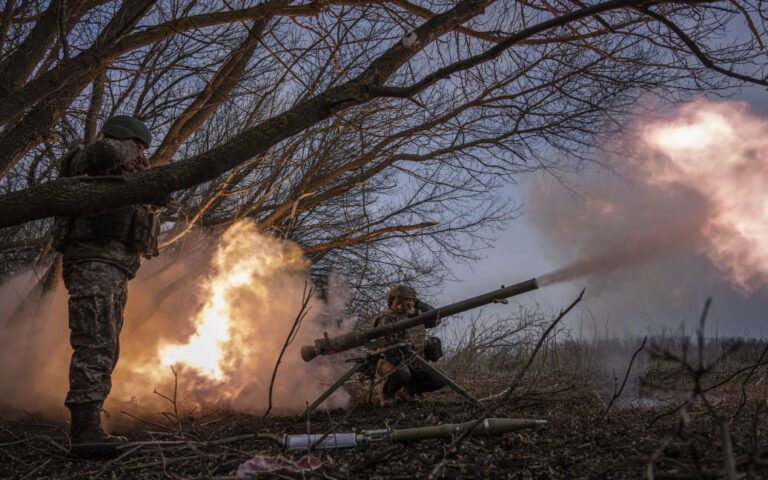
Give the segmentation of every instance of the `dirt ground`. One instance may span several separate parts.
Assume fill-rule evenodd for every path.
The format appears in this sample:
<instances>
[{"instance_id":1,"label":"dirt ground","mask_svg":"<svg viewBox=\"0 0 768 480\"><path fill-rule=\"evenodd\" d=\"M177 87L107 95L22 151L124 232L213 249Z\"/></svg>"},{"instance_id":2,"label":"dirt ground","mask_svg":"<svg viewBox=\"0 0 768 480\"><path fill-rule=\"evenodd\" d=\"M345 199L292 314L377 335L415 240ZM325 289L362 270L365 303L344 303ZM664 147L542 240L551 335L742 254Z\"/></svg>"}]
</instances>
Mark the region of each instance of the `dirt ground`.
<instances>
[{"instance_id":1,"label":"dirt ground","mask_svg":"<svg viewBox=\"0 0 768 480\"><path fill-rule=\"evenodd\" d=\"M451 440L432 440L406 444L379 444L357 450L320 451L313 454L323 462L322 468L308 474L283 471L262 475L258 478L427 478L434 472L436 478L569 478L621 479L628 478L728 478L721 431L716 418L702 404L692 405L681 416L673 402L649 401L645 398L620 398L604 419L607 397L595 394L595 387L551 380L544 389L524 391L491 415L497 417L536 418L548 420L546 425L493 438L470 438L459 447L457 455L447 455ZM3 419L0 425L0 478L235 478L238 466L258 454L298 461L302 454L289 454L267 442L250 438L252 433L306 433L308 420L296 416L267 418L216 410L201 418L183 416L180 424L152 417L119 432L138 442L111 460L89 461L72 458L66 453L68 440L61 427L44 423L29 415L19 420ZM347 432L363 429L398 428L465 421L477 415L478 411L449 392L428 395L421 403L403 403L384 411L367 403L355 406L349 411L319 412L312 416L309 430L314 433ZM739 478L768 478L767 422L760 403L747 403L731 423L732 456ZM729 401L721 397L713 406L719 411L733 413L739 398L736 394ZM441 460L443 467L438 473L432 471Z\"/></svg>"}]
</instances>

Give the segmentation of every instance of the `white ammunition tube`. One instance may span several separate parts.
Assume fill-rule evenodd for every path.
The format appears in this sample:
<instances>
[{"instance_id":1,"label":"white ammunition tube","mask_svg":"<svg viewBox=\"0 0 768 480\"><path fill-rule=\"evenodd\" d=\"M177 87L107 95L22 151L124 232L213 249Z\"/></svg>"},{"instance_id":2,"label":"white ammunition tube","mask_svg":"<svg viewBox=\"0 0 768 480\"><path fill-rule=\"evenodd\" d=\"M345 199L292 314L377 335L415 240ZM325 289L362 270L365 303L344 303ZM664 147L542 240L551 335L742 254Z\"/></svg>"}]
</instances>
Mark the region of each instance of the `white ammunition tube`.
<instances>
[{"instance_id":1,"label":"white ammunition tube","mask_svg":"<svg viewBox=\"0 0 768 480\"><path fill-rule=\"evenodd\" d=\"M321 434L284 435L283 440L283 444L288 451L307 451L311 449L326 449L355 448L357 445L356 434L352 433L332 433L327 435Z\"/></svg>"}]
</instances>

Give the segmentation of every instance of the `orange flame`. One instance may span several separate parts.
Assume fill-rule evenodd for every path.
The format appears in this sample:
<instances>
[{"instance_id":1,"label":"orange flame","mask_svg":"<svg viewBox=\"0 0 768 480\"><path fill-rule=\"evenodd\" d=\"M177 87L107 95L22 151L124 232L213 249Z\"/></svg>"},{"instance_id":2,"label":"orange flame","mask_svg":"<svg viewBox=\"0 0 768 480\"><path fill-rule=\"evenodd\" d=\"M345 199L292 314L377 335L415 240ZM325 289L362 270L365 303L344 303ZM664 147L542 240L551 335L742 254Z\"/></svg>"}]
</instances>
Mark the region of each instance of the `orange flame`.
<instances>
[{"instance_id":1,"label":"orange flame","mask_svg":"<svg viewBox=\"0 0 768 480\"><path fill-rule=\"evenodd\" d=\"M259 338L252 338L252 342L239 342L257 321L248 318L247 303L252 302L267 305L272 301L288 301L288 299L273 299L267 284L271 278L279 274L294 273L305 273L309 265L298 246L259 233L251 222L241 222L230 228L223 236L213 259L214 275L208 279L204 289L207 300L193 321L196 331L184 345L166 345L159 350L160 360L166 365L185 364L212 380L223 380L227 369L232 368L227 363L233 355L239 356L251 350Z\"/></svg>"}]
</instances>

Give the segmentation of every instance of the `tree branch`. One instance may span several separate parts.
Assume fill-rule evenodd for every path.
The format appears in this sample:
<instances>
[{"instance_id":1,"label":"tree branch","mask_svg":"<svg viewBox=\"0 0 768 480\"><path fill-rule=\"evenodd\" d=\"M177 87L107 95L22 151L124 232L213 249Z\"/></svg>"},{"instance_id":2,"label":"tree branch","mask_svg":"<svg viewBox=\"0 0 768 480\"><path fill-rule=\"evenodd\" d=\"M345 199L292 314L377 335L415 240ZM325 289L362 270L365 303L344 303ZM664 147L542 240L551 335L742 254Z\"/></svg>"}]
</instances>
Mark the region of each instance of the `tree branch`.
<instances>
[{"instance_id":1,"label":"tree branch","mask_svg":"<svg viewBox=\"0 0 768 480\"><path fill-rule=\"evenodd\" d=\"M65 215L87 215L134 203L153 203L167 193L188 188L213 179L242 163L262 153L275 144L344 109L364 103L372 98L371 86L384 81L432 40L483 11L488 2L481 0L463 0L452 9L429 20L414 31L419 40L416 48L398 42L373 61L368 68L352 80L299 103L292 108L240 133L227 142L209 151L189 159L127 175L122 182L98 182L72 178L63 178L0 197L0 227L12 225L48 216Z\"/></svg>"},{"instance_id":2,"label":"tree branch","mask_svg":"<svg viewBox=\"0 0 768 480\"><path fill-rule=\"evenodd\" d=\"M388 233L398 232L405 233L415 230L436 226L438 222L423 222L423 223L408 225L399 225L381 228L364 234L353 237L337 239L332 241L303 248L305 254L313 254L336 248L351 246L367 243Z\"/></svg>"},{"instance_id":3,"label":"tree branch","mask_svg":"<svg viewBox=\"0 0 768 480\"><path fill-rule=\"evenodd\" d=\"M723 75L750 83L766 86L768 86L768 79L761 79L742 74L726 69L715 64L687 34L676 24L664 16L651 10L648 6L637 9L655 19L669 28L689 49L700 62L706 67Z\"/></svg>"},{"instance_id":4,"label":"tree branch","mask_svg":"<svg viewBox=\"0 0 768 480\"><path fill-rule=\"evenodd\" d=\"M415 84L404 87L378 87L373 89L373 93L378 96L404 98L409 97L442 79L446 79L455 73L471 68L498 57L504 52L521 41L548 30L565 25L572 21L591 16L611 10L644 3L648 0L612 0L598 4L555 17L522 30L509 36L484 52L447 66L427 75Z\"/></svg>"}]
</instances>

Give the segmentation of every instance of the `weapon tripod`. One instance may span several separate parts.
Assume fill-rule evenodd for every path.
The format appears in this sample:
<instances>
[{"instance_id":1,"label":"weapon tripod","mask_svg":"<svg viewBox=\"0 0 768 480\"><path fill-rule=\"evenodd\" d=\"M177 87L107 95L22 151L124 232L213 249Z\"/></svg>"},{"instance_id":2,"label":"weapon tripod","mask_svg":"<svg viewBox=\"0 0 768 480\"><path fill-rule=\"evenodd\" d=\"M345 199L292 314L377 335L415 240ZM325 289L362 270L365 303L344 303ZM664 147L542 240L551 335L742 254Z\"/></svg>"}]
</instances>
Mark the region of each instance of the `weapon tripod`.
<instances>
[{"instance_id":1,"label":"weapon tripod","mask_svg":"<svg viewBox=\"0 0 768 480\"><path fill-rule=\"evenodd\" d=\"M368 401L372 401L373 390L376 384L375 379L376 366L379 360L385 357L386 353L392 350L401 349L405 352L404 358L395 371L412 364L420 365L426 372L436 377L475 406L480 406L480 402L453 380L443 371L414 351L411 343L400 343L368 351L365 356L351 359L346 361L354 364L351 368L305 409L301 416L305 416L313 411L354 375L359 372L363 373L371 380L367 396ZM386 377L379 380L384 381Z\"/></svg>"}]
</instances>

